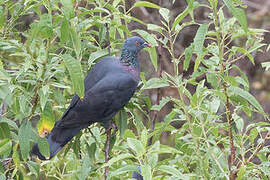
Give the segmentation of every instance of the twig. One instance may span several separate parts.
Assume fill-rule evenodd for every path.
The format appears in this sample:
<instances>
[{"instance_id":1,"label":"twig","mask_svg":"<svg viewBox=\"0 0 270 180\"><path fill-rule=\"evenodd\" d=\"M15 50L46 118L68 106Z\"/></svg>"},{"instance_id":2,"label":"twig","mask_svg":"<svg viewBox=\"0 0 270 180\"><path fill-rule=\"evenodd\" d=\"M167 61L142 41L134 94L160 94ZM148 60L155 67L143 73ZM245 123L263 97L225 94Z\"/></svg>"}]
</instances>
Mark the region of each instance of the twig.
<instances>
[{"instance_id":1,"label":"twig","mask_svg":"<svg viewBox=\"0 0 270 180\"><path fill-rule=\"evenodd\" d=\"M229 131L230 148L230 159L228 159L230 174L230 179L234 179L234 174L232 170L232 167L234 163L235 159L235 152L234 141L232 131L232 123L233 125L232 113L230 109L229 97L227 91L227 85L224 83L223 82L224 93L226 97L226 118L228 123ZM223 66L222 64L223 69L225 68L223 63Z\"/></svg>"}]
</instances>

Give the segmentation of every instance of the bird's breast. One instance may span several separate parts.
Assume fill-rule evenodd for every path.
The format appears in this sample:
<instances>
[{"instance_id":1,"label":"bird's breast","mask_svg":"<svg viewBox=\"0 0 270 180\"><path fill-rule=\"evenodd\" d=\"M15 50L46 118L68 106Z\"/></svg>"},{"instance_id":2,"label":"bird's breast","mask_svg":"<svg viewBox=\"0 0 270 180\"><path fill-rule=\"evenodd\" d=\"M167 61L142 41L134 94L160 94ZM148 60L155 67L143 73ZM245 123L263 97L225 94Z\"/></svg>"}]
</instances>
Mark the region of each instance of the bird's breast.
<instances>
[{"instance_id":1,"label":"bird's breast","mask_svg":"<svg viewBox=\"0 0 270 180\"><path fill-rule=\"evenodd\" d=\"M139 73L139 71L130 66L122 66L122 70L123 69L128 72L137 80L141 79L140 78Z\"/></svg>"}]
</instances>

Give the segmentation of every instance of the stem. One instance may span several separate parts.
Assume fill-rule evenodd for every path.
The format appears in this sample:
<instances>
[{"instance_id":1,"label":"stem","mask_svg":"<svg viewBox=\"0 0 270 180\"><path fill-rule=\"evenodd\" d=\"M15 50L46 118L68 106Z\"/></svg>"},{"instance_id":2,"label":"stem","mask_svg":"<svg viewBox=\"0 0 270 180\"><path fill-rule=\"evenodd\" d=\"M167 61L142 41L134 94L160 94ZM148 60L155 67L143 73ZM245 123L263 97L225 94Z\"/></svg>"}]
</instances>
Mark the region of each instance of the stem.
<instances>
[{"instance_id":1,"label":"stem","mask_svg":"<svg viewBox=\"0 0 270 180\"><path fill-rule=\"evenodd\" d=\"M227 86L225 82L222 83L222 84L224 91L224 92L226 99L226 117L228 124L229 131L230 149L230 160L228 161L230 173L230 179L234 179L234 174L231 168L235 160L235 152L234 141L232 131L232 123L233 125L232 113L230 109L229 97L228 94L227 90ZM214 23L215 27L217 30L217 43L219 50L219 60L221 65L221 69L220 73L222 77L223 76L225 75L224 69L225 71L225 63L223 63L224 51L224 39L221 38L221 35L219 26L218 21L217 8L213 6L212 9L213 9L214 19Z\"/></svg>"}]
</instances>

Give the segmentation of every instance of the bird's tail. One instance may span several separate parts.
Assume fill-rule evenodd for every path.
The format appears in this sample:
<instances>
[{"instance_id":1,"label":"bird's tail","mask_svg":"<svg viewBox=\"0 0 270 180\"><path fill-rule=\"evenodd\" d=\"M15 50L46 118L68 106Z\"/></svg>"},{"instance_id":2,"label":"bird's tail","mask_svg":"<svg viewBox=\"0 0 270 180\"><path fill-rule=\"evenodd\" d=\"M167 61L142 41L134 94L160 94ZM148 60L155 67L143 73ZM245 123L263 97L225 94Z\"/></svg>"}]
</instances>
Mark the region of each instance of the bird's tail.
<instances>
[{"instance_id":1,"label":"bird's tail","mask_svg":"<svg viewBox=\"0 0 270 180\"><path fill-rule=\"evenodd\" d=\"M59 127L58 123L57 122L55 126L53 129L50 134L46 137L49 145L50 154L50 158L49 159L53 158L72 138L80 132L80 130L84 128L85 127ZM37 143L33 146L31 153L32 151L32 154L37 155L39 159L44 160L48 160L41 154Z\"/></svg>"}]
</instances>

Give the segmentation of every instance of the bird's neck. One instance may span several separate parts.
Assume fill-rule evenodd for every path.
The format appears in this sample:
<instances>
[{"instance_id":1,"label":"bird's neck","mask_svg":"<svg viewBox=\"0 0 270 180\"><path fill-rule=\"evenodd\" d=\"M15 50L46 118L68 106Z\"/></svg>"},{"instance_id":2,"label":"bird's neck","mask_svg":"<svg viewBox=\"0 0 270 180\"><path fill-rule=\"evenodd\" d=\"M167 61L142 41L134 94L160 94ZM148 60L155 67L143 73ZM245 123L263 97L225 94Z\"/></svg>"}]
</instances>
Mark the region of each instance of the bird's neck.
<instances>
[{"instance_id":1,"label":"bird's neck","mask_svg":"<svg viewBox=\"0 0 270 180\"><path fill-rule=\"evenodd\" d=\"M129 66L136 70L139 70L139 63L137 59L137 52L132 52L125 49L123 49L122 52L120 59L121 64L125 66Z\"/></svg>"}]
</instances>

